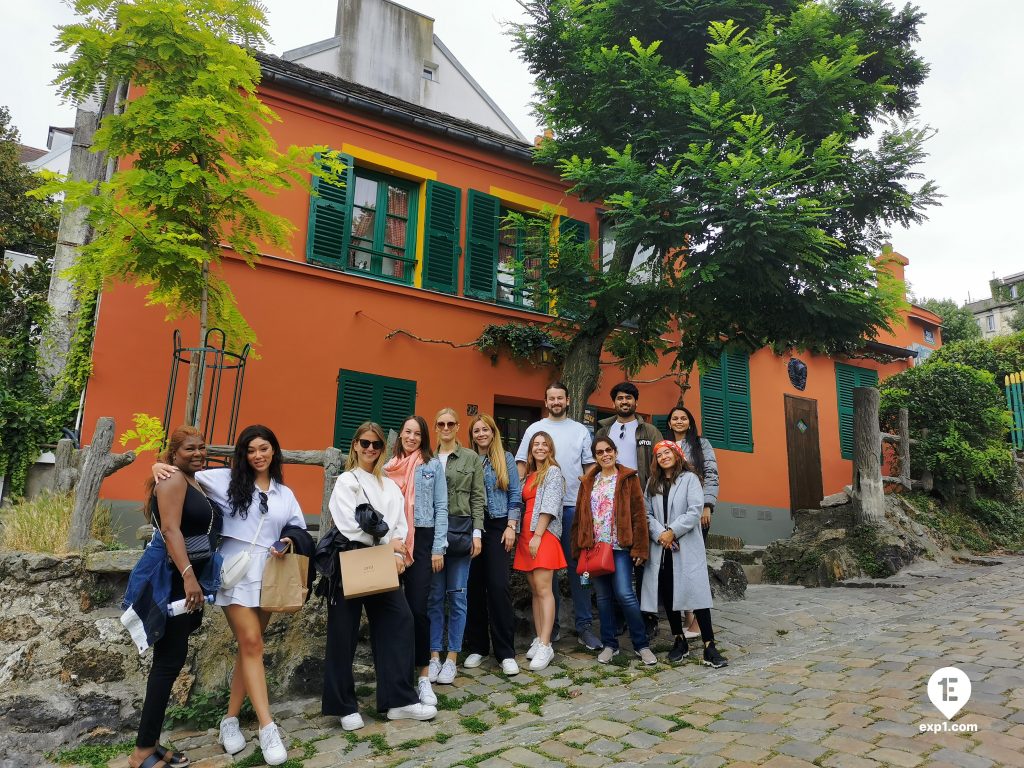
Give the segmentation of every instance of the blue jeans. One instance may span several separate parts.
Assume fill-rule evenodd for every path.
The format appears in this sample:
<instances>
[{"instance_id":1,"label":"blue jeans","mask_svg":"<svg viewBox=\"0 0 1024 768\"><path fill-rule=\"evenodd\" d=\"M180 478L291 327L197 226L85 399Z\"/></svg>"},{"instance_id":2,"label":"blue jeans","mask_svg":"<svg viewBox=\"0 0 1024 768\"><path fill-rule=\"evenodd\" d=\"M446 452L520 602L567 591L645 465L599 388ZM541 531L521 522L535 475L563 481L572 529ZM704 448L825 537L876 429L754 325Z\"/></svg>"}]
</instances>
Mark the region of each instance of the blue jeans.
<instances>
[{"instance_id":1,"label":"blue jeans","mask_svg":"<svg viewBox=\"0 0 1024 768\"><path fill-rule=\"evenodd\" d=\"M615 602L619 605L626 620L629 630L634 650L638 651L650 645L633 582L634 569L632 559L628 550L614 549L613 554L615 569L614 573L591 578L595 589L600 622L601 639L604 646L618 649L619 645L616 633L618 623L615 616Z\"/></svg>"},{"instance_id":2,"label":"blue jeans","mask_svg":"<svg viewBox=\"0 0 1024 768\"><path fill-rule=\"evenodd\" d=\"M577 561L572 555L571 538L571 532L576 510L575 506L562 506L562 524L561 543L564 556L568 565L567 569L573 603L575 626L577 633L590 628L593 622L591 609L590 592L580 584L580 578L576 571ZM558 573L555 572L552 585L556 601L555 623L553 628L558 629L559 625L558 619L560 602L560 591L558 587Z\"/></svg>"},{"instance_id":3,"label":"blue jeans","mask_svg":"<svg viewBox=\"0 0 1024 768\"><path fill-rule=\"evenodd\" d=\"M442 652L445 621L445 598L448 597L448 614L447 651L452 652L461 652L467 616L467 586L471 559L469 555L458 557L446 556L444 570L432 574L428 604L428 615L430 623L430 652Z\"/></svg>"}]
</instances>

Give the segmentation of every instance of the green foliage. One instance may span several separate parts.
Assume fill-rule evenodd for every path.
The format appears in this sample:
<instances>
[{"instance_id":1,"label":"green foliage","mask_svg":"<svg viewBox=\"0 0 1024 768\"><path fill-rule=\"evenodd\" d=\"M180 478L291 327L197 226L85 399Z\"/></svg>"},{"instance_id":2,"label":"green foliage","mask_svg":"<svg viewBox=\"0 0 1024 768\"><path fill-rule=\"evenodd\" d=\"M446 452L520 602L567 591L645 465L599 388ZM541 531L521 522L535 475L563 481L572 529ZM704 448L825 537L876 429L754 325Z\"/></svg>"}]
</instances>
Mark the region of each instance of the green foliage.
<instances>
[{"instance_id":1,"label":"green foliage","mask_svg":"<svg viewBox=\"0 0 1024 768\"><path fill-rule=\"evenodd\" d=\"M127 755L133 750L134 742L130 741L125 741L106 745L85 745L69 749L63 749L47 756L61 765L70 765L87 766L91 768L105 768L111 760Z\"/></svg>"},{"instance_id":2,"label":"green foliage","mask_svg":"<svg viewBox=\"0 0 1024 768\"><path fill-rule=\"evenodd\" d=\"M160 419L144 413L135 413L132 418L136 428L125 431L119 438L120 445L124 447L132 440L139 440L139 445L133 449L137 456L147 451L158 451L164 443L165 433Z\"/></svg>"},{"instance_id":3,"label":"green foliage","mask_svg":"<svg viewBox=\"0 0 1024 768\"><path fill-rule=\"evenodd\" d=\"M965 548L977 552L989 552L996 549L1018 551L1024 548L1024 503L1019 499L1008 502L985 498L948 502L944 502L922 493L914 492L907 495L912 516L918 521L929 526L948 538L951 545L958 548Z\"/></svg>"},{"instance_id":4,"label":"green foliage","mask_svg":"<svg viewBox=\"0 0 1024 768\"><path fill-rule=\"evenodd\" d=\"M975 487L984 493L1005 499L1011 498L1016 478L1015 462L1006 442L1006 435L1011 423L1001 392L991 373L958 363L934 360L934 356L926 365L915 367L886 379L881 386L881 412L884 424L891 430L899 408L907 407L913 431L928 429L927 435L919 435L911 450L912 463L918 471L925 467L933 473L937 487L948 499L958 495L961 487Z\"/></svg>"},{"instance_id":5,"label":"green foliage","mask_svg":"<svg viewBox=\"0 0 1024 768\"><path fill-rule=\"evenodd\" d=\"M475 716L462 717L460 723L469 733L480 734L487 731L491 728L486 722Z\"/></svg>"},{"instance_id":6,"label":"green foliage","mask_svg":"<svg viewBox=\"0 0 1024 768\"><path fill-rule=\"evenodd\" d=\"M69 204L86 206L97 237L81 249L79 261L69 274L81 296L92 296L113 278L149 287L148 301L167 307L170 318L193 312L226 330L233 346L255 340L218 268L224 243L253 266L265 245L286 248L293 226L287 219L266 212L262 199L296 183L308 188L308 175L324 173L311 162L317 147L278 150L266 127L279 118L256 97L260 66L244 46L257 47L268 42L264 9L254 0L135 0L73 0L81 21L60 27L56 47L71 56L60 68L55 84L64 99L106 98L121 82L131 82L133 91L122 112L106 116L95 136L93 147L123 161L111 181L99 183L52 180L42 194L64 193Z\"/></svg>"},{"instance_id":7,"label":"green foliage","mask_svg":"<svg viewBox=\"0 0 1024 768\"><path fill-rule=\"evenodd\" d=\"M226 710L231 689L226 687L210 691L193 691L185 704L169 706L166 713L166 723L170 726L187 725L200 729L217 728L225 710ZM250 702L246 698L239 716L239 720L251 720L256 717Z\"/></svg>"},{"instance_id":8,"label":"green foliage","mask_svg":"<svg viewBox=\"0 0 1024 768\"><path fill-rule=\"evenodd\" d=\"M961 341L950 344L945 344L930 357L928 363L938 362L959 363L991 373L998 386L1002 386L1006 375L1024 370L1024 332L1003 336L997 336L990 340L977 339Z\"/></svg>"},{"instance_id":9,"label":"green foliage","mask_svg":"<svg viewBox=\"0 0 1024 768\"><path fill-rule=\"evenodd\" d=\"M973 340L982 338L981 331L972 313L964 307L959 306L953 299L933 299L929 298L919 302L919 306L937 314L942 319L942 343L946 345L956 342Z\"/></svg>"},{"instance_id":10,"label":"green foliage","mask_svg":"<svg viewBox=\"0 0 1024 768\"><path fill-rule=\"evenodd\" d=\"M544 344L551 350L553 358L558 361L560 354L564 354L565 341L538 326L514 322L510 322L500 325L490 324L484 327L475 344L480 351L486 354L493 354L504 348L512 358L521 361L533 361Z\"/></svg>"},{"instance_id":11,"label":"green foliage","mask_svg":"<svg viewBox=\"0 0 1024 768\"><path fill-rule=\"evenodd\" d=\"M606 0L536 0L524 3L529 20L514 29L516 48L535 76L537 114L555 135L537 148L537 160L555 167L582 200L601 200L615 237L605 278L593 284L572 274L567 282L585 293L564 372L576 399L593 391L602 344L626 323L632 338L613 341L615 352L634 362L658 359L649 346L677 322L682 342L670 349L679 368L718 357L725 343L737 341L752 349L770 346L842 351L858 348L888 326L902 304L898 290L874 269L869 255L879 250L889 228L920 221L939 194L918 172L929 131L892 122L911 117L927 67L913 49L923 14L909 5L900 12L883 0L842 0L806 3L795 0ZM577 390L570 377L584 380Z\"/></svg>"},{"instance_id":12,"label":"green foliage","mask_svg":"<svg viewBox=\"0 0 1024 768\"><path fill-rule=\"evenodd\" d=\"M16 128L11 125L9 110L4 106L0 106L0 255L7 249L36 255L46 258L52 257L60 215L60 206L49 196L38 198L28 197L27 193L39 187L43 182L43 178L21 164L19 149L20 136Z\"/></svg>"}]
</instances>

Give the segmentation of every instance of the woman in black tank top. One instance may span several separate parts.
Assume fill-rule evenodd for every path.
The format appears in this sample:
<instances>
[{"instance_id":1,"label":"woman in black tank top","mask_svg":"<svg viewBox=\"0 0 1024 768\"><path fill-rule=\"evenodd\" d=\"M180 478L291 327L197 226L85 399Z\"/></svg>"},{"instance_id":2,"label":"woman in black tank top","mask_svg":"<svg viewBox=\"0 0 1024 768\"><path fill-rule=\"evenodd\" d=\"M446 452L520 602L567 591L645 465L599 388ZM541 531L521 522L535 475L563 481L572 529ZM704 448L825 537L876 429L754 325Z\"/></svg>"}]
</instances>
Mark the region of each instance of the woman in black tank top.
<instances>
[{"instance_id":1,"label":"woman in black tank top","mask_svg":"<svg viewBox=\"0 0 1024 768\"><path fill-rule=\"evenodd\" d=\"M208 563L208 558L190 560L186 550L185 537L210 533L214 520L214 509L196 483L193 475L204 466L206 455L205 443L197 429L185 426L173 431L161 460L181 470L158 484L148 483L147 517L159 526L171 564L171 585L170 602L185 598L187 612L177 616L167 616L165 634L153 645L154 653L134 751L129 758L130 768L182 768L190 763L188 758L161 746L158 742L172 686L185 662L188 646L188 636L200 626L204 596L196 574Z\"/></svg>"}]
</instances>

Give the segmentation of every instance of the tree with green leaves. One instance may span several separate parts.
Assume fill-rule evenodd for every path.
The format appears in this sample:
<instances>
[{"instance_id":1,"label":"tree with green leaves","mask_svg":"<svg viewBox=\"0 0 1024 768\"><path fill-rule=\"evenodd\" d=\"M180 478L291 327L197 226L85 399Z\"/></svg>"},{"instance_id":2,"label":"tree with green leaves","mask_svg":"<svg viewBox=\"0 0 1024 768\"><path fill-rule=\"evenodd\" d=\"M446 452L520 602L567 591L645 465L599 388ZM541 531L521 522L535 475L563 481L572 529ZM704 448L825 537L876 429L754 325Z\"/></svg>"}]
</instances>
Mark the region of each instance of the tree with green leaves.
<instances>
[{"instance_id":1,"label":"tree with green leaves","mask_svg":"<svg viewBox=\"0 0 1024 768\"><path fill-rule=\"evenodd\" d=\"M939 316L942 322L942 338L943 344L982 338L981 331L972 313L964 307L959 306L953 299L936 299L928 298L919 302L919 306L932 312Z\"/></svg>"},{"instance_id":2,"label":"tree with green leaves","mask_svg":"<svg viewBox=\"0 0 1024 768\"><path fill-rule=\"evenodd\" d=\"M718 357L725 344L846 352L888 328L902 301L900 287L874 268L871 255L878 252L890 226L919 222L938 196L935 186L918 174L928 130L899 123L912 117L927 67L913 49L923 14L911 5L897 11L885 0L602 0L535 0L524 4L529 19L514 29L516 48L536 78L536 114L554 134L537 148L537 160L555 167L580 199L600 201L613 234L604 240L610 255L602 270L559 254L547 280L562 316L574 322L563 370L577 416L598 383L600 353L609 348L629 374L669 353L679 371Z\"/></svg>"},{"instance_id":3,"label":"tree with green leaves","mask_svg":"<svg viewBox=\"0 0 1024 768\"><path fill-rule=\"evenodd\" d=\"M20 135L11 122L9 110L4 106L0 106L0 254L7 249L44 257L52 255L59 218L59 208L48 196L41 199L29 197L26 193L39 187L43 179L38 175L21 164L19 148Z\"/></svg>"},{"instance_id":4,"label":"tree with green leaves","mask_svg":"<svg viewBox=\"0 0 1024 768\"><path fill-rule=\"evenodd\" d=\"M323 173L311 160L318 147L290 147L281 153L266 127L279 118L256 97L261 69L249 51L268 42L265 12L256 0L73 0L81 20L59 28L56 47L71 56L60 68L55 83L65 100L105 99L120 83L131 83L131 94L116 112L105 117L96 133L93 148L123 162L109 181L54 181L45 191L63 191L70 206L86 206L94 234L69 274L81 295L93 295L113 279L147 287L149 302L166 306L170 318L192 313L199 316L200 345L210 325L224 329L233 348L255 340L251 328L241 314L220 266L225 245L253 266L265 245L287 248L294 226L286 218L267 212L261 199L293 184L308 185L309 175Z\"/></svg>"}]
</instances>

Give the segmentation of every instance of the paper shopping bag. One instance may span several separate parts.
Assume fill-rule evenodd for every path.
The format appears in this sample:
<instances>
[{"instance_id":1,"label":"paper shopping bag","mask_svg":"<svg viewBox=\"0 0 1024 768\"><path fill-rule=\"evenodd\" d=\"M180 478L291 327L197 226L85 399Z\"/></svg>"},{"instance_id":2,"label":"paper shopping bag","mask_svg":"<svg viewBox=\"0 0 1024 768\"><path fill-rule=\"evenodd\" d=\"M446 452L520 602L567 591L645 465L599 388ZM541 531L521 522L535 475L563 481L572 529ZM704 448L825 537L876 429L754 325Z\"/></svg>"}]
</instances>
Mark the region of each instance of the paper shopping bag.
<instances>
[{"instance_id":1,"label":"paper shopping bag","mask_svg":"<svg viewBox=\"0 0 1024 768\"><path fill-rule=\"evenodd\" d=\"M295 554L287 554L282 557L269 557L263 572L260 600L260 608L268 612L295 613L304 605L308 591L307 579L308 573L308 557Z\"/></svg>"},{"instance_id":2,"label":"paper shopping bag","mask_svg":"<svg viewBox=\"0 0 1024 768\"><path fill-rule=\"evenodd\" d=\"M362 597L395 590L399 587L398 575L393 549L390 544L352 549L339 553L340 560L341 584L346 598Z\"/></svg>"}]
</instances>

